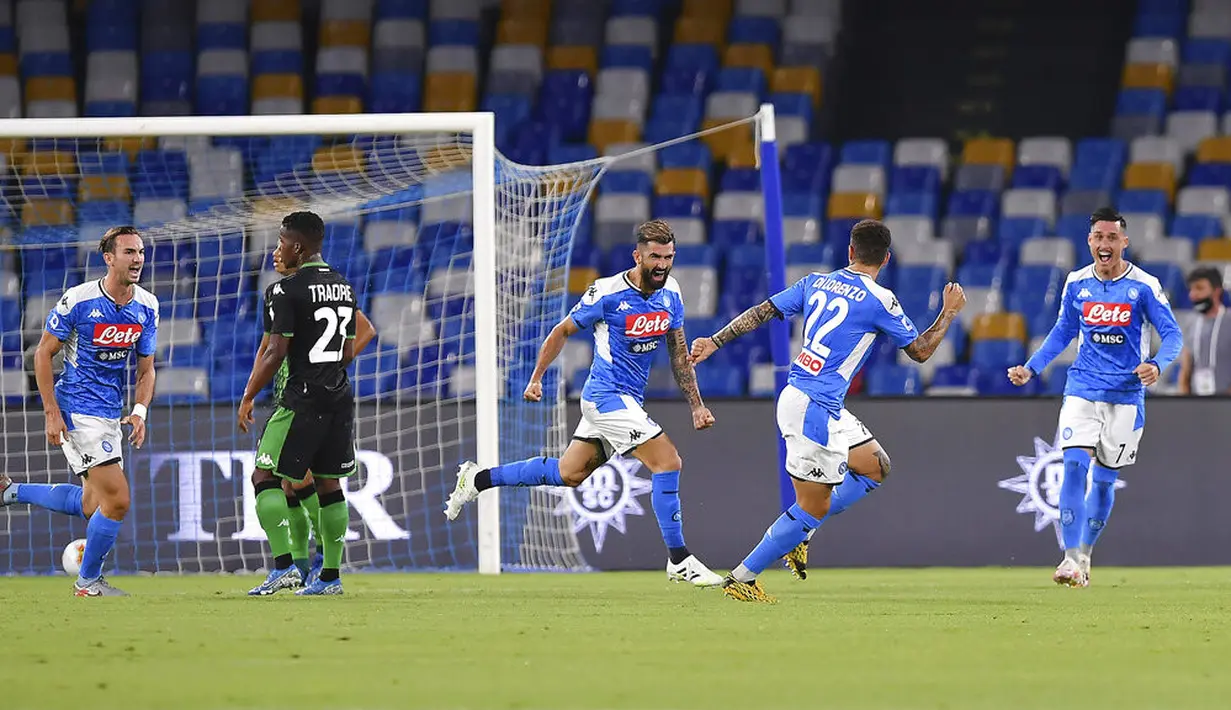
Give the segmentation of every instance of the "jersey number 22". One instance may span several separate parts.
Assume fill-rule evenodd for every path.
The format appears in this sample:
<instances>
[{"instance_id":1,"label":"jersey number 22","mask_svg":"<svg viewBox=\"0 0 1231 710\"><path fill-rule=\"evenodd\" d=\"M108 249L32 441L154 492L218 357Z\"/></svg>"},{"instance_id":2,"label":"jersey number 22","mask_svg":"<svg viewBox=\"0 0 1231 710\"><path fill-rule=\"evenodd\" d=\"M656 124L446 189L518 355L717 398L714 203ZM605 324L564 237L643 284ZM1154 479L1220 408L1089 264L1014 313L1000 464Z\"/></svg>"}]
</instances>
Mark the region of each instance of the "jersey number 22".
<instances>
[{"instance_id":1,"label":"jersey number 22","mask_svg":"<svg viewBox=\"0 0 1231 710\"><path fill-rule=\"evenodd\" d=\"M346 306L318 308L313 314L315 321L325 323L322 333L309 352L309 362L315 364L321 363L338 362L342 360L343 348L348 326L353 316L353 308Z\"/></svg>"},{"instance_id":2,"label":"jersey number 22","mask_svg":"<svg viewBox=\"0 0 1231 710\"><path fill-rule=\"evenodd\" d=\"M846 299L834 296L831 300L825 291L816 291L808 299L808 312L804 327L804 350L795 362L813 374L818 374L831 353L831 348L821 342L845 320L849 313L849 305Z\"/></svg>"}]
</instances>

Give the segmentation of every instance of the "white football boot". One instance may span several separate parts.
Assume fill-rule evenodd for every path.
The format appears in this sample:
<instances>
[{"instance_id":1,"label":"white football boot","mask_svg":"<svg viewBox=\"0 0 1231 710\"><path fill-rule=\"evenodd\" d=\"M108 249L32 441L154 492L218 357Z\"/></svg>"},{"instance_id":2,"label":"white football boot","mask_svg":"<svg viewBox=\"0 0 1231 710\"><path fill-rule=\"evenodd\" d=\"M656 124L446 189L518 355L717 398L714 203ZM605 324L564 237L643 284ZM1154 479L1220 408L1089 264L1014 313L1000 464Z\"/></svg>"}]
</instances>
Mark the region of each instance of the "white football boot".
<instances>
[{"instance_id":1,"label":"white football boot","mask_svg":"<svg viewBox=\"0 0 1231 710\"><path fill-rule=\"evenodd\" d=\"M676 582L686 582L698 587L720 587L723 583L723 578L709 569L693 555L690 555L679 564L674 564L668 559L666 570L668 580Z\"/></svg>"},{"instance_id":2,"label":"white football boot","mask_svg":"<svg viewBox=\"0 0 1231 710\"><path fill-rule=\"evenodd\" d=\"M1078 564L1085 577L1085 586L1088 586L1090 582L1091 556L1089 555L1079 553L1078 558Z\"/></svg>"},{"instance_id":3,"label":"white football boot","mask_svg":"<svg viewBox=\"0 0 1231 710\"><path fill-rule=\"evenodd\" d=\"M1056 569L1053 575L1053 581L1059 585L1073 587L1084 587L1088 586L1088 576L1078 561L1070 557L1066 556Z\"/></svg>"},{"instance_id":4,"label":"white football boot","mask_svg":"<svg viewBox=\"0 0 1231 710\"><path fill-rule=\"evenodd\" d=\"M480 493L475 486L475 475L482 470L475 462L467 461L460 465L457 475L457 482L455 488L447 500L444 512L449 521L455 520L460 513L463 506L477 499Z\"/></svg>"}]
</instances>

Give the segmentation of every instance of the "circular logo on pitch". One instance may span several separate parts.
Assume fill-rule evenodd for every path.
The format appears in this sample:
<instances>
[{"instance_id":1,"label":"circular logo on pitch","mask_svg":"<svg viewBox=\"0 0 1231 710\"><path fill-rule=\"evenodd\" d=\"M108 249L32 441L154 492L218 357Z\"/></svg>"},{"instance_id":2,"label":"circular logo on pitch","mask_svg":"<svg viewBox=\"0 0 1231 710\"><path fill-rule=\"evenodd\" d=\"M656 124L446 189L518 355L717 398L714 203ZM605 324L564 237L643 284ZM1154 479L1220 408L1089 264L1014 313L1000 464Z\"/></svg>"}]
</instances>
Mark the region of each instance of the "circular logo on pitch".
<instances>
[{"instance_id":1,"label":"circular logo on pitch","mask_svg":"<svg viewBox=\"0 0 1231 710\"><path fill-rule=\"evenodd\" d=\"M625 458L617 455L594 471L580 486L573 488L566 487L550 489L551 493L561 498L554 511L554 515L571 515L574 519L574 532L590 529L596 552L601 552L609 529L613 528L622 534L626 532L628 515L645 515L645 509L636 498L651 491L652 483L636 475L642 464L635 459Z\"/></svg>"},{"instance_id":2,"label":"circular logo on pitch","mask_svg":"<svg viewBox=\"0 0 1231 710\"><path fill-rule=\"evenodd\" d=\"M112 444L108 441L103 441L101 444L101 448L107 453L113 453L113 448Z\"/></svg>"}]
</instances>

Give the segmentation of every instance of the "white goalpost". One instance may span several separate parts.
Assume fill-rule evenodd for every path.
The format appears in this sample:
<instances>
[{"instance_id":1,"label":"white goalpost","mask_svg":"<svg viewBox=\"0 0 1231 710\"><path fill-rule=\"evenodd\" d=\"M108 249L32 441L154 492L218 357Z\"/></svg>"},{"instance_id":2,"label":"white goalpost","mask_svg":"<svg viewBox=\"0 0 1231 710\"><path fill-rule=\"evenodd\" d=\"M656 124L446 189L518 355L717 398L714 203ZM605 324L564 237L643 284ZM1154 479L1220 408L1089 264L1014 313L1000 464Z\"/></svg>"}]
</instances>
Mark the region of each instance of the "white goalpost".
<instances>
[{"instance_id":1,"label":"white goalpost","mask_svg":"<svg viewBox=\"0 0 1231 710\"><path fill-rule=\"evenodd\" d=\"M110 564L119 572L255 571L268 562L250 485L255 437L238 434L233 415L260 336L259 317L264 288L276 278L269 259L283 215L299 209L316 211L328 225L324 258L352 281L379 336L353 365L360 474L345 486L352 513L345 564L367 569L588 570L571 518L560 514L559 497L538 489L487 490L473 511L449 525L441 512L459 462L471 457L484 467L537 455L560 455L569 438L563 362L547 373L542 404L526 405L519 398L541 340L568 309L569 256L599 179L618 156L556 166L521 166L499 155L491 113L384 114L0 120L0 170L15 187L0 268L0 312L6 313L0 412L3 470L19 481L68 482L63 456L47 445L29 358L48 311L66 288L104 273L96 251L100 231L115 224L136 223L147 240L147 265L141 283L161 299L159 379L147 446L124 452L134 505ZM12 505L1 510L0 573L52 572L64 545L85 531L83 523Z\"/></svg>"}]
</instances>

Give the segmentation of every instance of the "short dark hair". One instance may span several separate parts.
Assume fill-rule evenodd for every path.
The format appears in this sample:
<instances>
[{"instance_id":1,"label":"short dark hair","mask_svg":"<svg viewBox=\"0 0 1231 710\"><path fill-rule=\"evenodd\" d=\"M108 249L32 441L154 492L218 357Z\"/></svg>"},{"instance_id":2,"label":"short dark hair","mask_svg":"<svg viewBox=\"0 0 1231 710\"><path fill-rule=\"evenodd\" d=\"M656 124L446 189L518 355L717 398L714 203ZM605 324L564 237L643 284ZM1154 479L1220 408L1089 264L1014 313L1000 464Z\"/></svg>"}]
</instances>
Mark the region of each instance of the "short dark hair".
<instances>
[{"instance_id":1,"label":"short dark hair","mask_svg":"<svg viewBox=\"0 0 1231 710\"><path fill-rule=\"evenodd\" d=\"M115 245L118 237L124 235L135 235L140 237L140 234L136 227L131 225L123 225L109 228L101 239L99 245L99 253L115 253Z\"/></svg>"},{"instance_id":2,"label":"short dark hair","mask_svg":"<svg viewBox=\"0 0 1231 710\"><path fill-rule=\"evenodd\" d=\"M1127 223L1123 216L1113 207L1108 206L1097 209L1090 215L1090 226L1093 227L1097 222L1104 221L1109 221L1118 223L1122 230L1127 228Z\"/></svg>"},{"instance_id":3,"label":"short dark hair","mask_svg":"<svg viewBox=\"0 0 1231 710\"><path fill-rule=\"evenodd\" d=\"M282 228L296 233L312 244L319 244L323 241L325 234L324 222L320 216L310 211L298 211L288 214L282 221Z\"/></svg>"},{"instance_id":4,"label":"short dark hair","mask_svg":"<svg viewBox=\"0 0 1231 710\"><path fill-rule=\"evenodd\" d=\"M1195 268L1189 273L1186 279L1186 283L1190 286L1198 281L1207 281L1214 289L1224 289L1222 273L1216 268L1212 266L1204 265Z\"/></svg>"},{"instance_id":5,"label":"short dark hair","mask_svg":"<svg viewBox=\"0 0 1231 710\"><path fill-rule=\"evenodd\" d=\"M871 266L880 266L884 261L891 245L891 232L885 224L877 220L866 219L855 224L850 233L850 243L853 248L855 260L861 264Z\"/></svg>"},{"instance_id":6,"label":"short dark hair","mask_svg":"<svg viewBox=\"0 0 1231 710\"><path fill-rule=\"evenodd\" d=\"M637 241L638 245L653 243L664 245L675 244L675 236L671 228L665 221L659 219L655 219L646 222L638 226L636 231Z\"/></svg>"}]
</instances>

